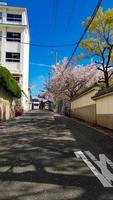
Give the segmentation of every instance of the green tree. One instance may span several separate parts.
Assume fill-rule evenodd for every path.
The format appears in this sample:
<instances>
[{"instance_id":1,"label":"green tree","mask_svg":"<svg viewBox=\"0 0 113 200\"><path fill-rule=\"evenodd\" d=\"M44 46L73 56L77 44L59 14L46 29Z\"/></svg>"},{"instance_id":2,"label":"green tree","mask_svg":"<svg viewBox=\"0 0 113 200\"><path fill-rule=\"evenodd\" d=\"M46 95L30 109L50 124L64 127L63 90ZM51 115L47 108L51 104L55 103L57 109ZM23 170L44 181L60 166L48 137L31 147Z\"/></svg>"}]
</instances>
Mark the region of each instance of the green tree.
<instances>
[{"instance_id":1,"label":"green tree","mask_svg":"<svg viewBox=\"0 0 113 200\"><path fill-rule=\"evenodd\" d=\"M102 8L101 7L98 11L96 16L90 26L88 30L88 36L80 43L80 47L83 51L84 49L84 53L79 55L78 57L78 61L79 60L85 57L91 58L89 57L94 57L95 62L98 69L99 70L101 70L104 74L104 79L105 87L109 87L109 80L113 74L113 70L109 70L113 68L113 9L109 9L104 12ZM83 26L87 26L88 23L90 19L90 17L89 16L85 22L83 22Z\"/></svg>"}]
</instances>

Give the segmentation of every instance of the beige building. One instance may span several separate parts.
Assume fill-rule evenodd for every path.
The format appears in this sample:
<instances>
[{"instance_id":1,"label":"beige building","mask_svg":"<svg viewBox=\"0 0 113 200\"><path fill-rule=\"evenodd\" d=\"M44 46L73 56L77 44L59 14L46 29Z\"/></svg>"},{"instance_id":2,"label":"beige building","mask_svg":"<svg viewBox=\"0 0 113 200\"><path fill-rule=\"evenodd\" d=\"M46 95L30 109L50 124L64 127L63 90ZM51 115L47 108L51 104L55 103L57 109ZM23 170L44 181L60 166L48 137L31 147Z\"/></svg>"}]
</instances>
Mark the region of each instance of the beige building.
<instances>
[{"instance_id":1,"label":"beige building","mask_svg":"<svg viewBox=\"0 0 113 200\"><path fill-rule=\"evenodd\" d=\"M3 66L7 67L19 84L21 88L22 92L21 105L25 111L29 110L29 99L28 89L29 69L29 43L30 39L29 32L29 28L28 21L27 12L25 8L13 7L9 6L8 7L6 3L0 3L0 62Z\"/></svg>"}]
</instances>

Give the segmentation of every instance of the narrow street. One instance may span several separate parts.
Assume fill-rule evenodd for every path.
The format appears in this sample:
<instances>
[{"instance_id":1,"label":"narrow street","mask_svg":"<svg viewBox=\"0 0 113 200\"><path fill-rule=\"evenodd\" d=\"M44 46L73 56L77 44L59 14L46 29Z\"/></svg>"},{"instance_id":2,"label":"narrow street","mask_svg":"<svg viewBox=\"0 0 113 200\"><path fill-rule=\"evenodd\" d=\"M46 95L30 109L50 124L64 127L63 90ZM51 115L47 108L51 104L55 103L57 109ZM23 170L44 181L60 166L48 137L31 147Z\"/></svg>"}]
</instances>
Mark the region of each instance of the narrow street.
<instances>
[{"instance_id":1,"label":"narrow street","mask_svg":"<svg viewBox=\"0 0 113 200\"><path fill-rule=\"evenodd\" d=\"M4 123L0 130L0 200L113 200L113 187L104 187L99 180L90 169L83 160L77 157L74 152L82 151L83 152L88 151L99 160L99 154L103 154L113 162L113 139L110 137L101 133L96 130L76 121L75 120L46 111L42 111L32 111L11 121Z\"/></svg>"}]
</instances>

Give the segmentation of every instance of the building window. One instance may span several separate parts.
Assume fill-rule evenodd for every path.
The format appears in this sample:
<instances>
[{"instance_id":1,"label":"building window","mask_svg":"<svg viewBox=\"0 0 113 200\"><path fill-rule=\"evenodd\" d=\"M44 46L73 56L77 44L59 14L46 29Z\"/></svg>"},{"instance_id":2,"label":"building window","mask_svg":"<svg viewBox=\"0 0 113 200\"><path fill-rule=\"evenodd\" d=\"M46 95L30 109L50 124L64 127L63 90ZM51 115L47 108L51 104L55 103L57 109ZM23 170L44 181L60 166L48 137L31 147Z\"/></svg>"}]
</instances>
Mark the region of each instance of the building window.
<instances>
[{"instance_id":1,"label":"building window","mask_svg":"<svg viewBox=\"0 0 113 200\"><path fill-rule=\"evenodd\" d=\"M0 12L0 20L2 20L2 12Z\"/></svg>"},{"instance_id":2,"label":"building window","mask_svg":"<svg viewBox=\"0 0 113 200\"><path fill-rule=\"evenodd\" d=\"M14 79L19 83L20 78L18 76L14 76Z\"/></svg>"},{"instance_id":3,"label":"building window","mask_svg":"<svg viewBox=\"0 0 113 200\"><path fill-rule=\"evenodd\" d=\"M9 62L20 62L20 53L18 53L6 52L6 61Z\"/></svg>"},{"instance_id":4,"label":"building window","mask_svg":"<svg viewBox=\"0 0 113 200\"><path fill-rule=\"evenodd\" d=\"M22 15L18 14L7 14L7 21L21 22L22 22Z\"/></svg>"},{"instance_id":5,"label":"building window","mask_svg":"<svg viewBox=\"0 0 113 200\"><path fill-rule=\"evenodd\" d=\"M21 33L11 32L7 32L7 41L9 41L20 42L21 40Z\"/></svg>"}]
</instances>

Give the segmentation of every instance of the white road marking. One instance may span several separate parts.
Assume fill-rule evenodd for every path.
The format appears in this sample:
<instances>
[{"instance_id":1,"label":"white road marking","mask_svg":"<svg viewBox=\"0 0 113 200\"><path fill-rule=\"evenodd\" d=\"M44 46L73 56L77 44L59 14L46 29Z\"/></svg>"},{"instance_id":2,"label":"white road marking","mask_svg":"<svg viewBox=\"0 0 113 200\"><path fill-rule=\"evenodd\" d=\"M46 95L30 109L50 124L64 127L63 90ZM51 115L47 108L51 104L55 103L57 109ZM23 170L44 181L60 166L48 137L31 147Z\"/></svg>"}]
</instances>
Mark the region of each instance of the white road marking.
<instances>
[{"instance_id":1,"label":"white road marking","mask_svg":"<svg viewBox=\"0 0 113 200\"><path fill-rule=\"evenodd\" d=\"M81 158L90 169L99 180L101 182L104 187L113 187L111 183L111 182L108 181L105 176L98 171L95 167L88 159L82 151L77 151L79 152L74 152L74 154L75 154L77 158ZM91 159L93 158L94 163L96 159L92 154L90 154L91 157L91 155L94 157L91 158L90 156ZM88 153L86 154L89 156L88 154L91 152L87 151L84 153ZM108 175L107 178L109 177ZM104 169L105 171L105 168Z\"/></svg>"},{"instance_id":2,"label":"white road marking","mask_svg":"<svg viewBox=\"0 0 113 200\"><path fill-rule=\"evenodd\" d=\"M97 160L94 155L89 152L90 151L85 151L85 152L90 158L101 170L101 172L106 179L112 184L113 178L113 174L108 170L107 165L107 164L110 165L111 168L113 168L113 164L104 154L100 154L99 157L100 161Z\"/></svg>"}]
</instances>

